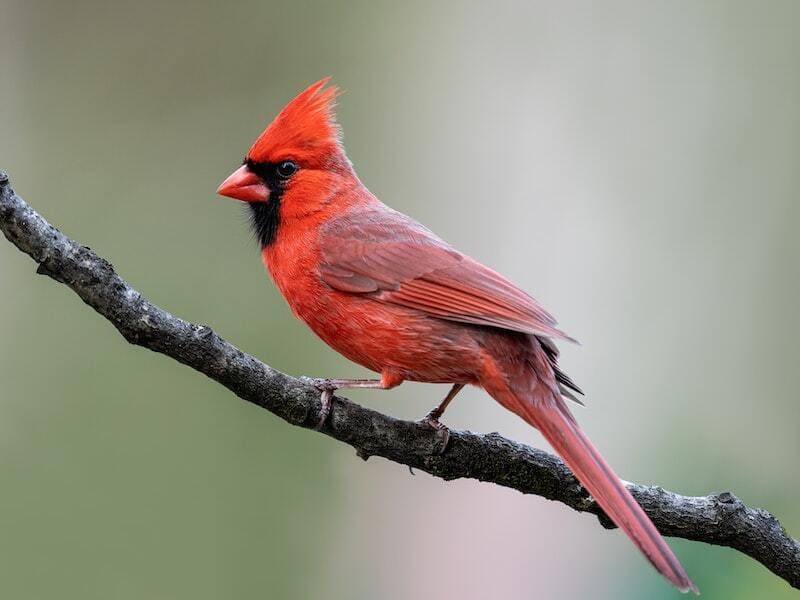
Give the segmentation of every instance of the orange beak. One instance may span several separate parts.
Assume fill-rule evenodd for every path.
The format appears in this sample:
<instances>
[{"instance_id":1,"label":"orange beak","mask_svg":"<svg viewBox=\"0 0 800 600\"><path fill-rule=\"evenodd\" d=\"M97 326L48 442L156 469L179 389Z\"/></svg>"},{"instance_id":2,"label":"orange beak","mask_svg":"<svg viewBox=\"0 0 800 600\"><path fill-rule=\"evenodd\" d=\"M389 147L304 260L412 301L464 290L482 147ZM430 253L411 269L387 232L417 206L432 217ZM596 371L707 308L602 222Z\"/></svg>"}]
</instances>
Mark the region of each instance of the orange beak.
<instances>
[{"instance_id":1,"label":"orange beak","mask_svg":"<svg viewBox=\"0 0 800 600\"><path fill-rule=\"evenodd\" d=\"M269 189L262 179L247 168L247 165L243 165L231 174L217 189L218 194L242 201L251 202L265 202L269 200Z\"/></svg>"}]
</instances>

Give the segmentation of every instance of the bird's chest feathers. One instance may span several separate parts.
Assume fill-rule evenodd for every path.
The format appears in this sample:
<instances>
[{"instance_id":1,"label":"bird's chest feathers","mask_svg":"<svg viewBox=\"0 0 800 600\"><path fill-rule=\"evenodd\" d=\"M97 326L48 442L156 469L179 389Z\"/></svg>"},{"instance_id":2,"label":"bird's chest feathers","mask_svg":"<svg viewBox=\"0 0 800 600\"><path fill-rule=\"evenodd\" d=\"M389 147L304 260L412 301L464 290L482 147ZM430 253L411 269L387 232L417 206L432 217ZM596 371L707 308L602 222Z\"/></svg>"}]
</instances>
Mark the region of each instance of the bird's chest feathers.
<instances>
[{"instance_id":1,"label":"bird's chest feathers","mask_svg":"<svg viewBox=\"0 0 800 600\"><path fill-rule=\"evenodd\" d=\"M262 259L274 282L296 316L307 322L310 316L321 308L322 297L321 282L318 272L319 256L314 230L310 229L303 231L298 228L282 227L274 243L263 249Z\"/></svg>"}]
</instances>

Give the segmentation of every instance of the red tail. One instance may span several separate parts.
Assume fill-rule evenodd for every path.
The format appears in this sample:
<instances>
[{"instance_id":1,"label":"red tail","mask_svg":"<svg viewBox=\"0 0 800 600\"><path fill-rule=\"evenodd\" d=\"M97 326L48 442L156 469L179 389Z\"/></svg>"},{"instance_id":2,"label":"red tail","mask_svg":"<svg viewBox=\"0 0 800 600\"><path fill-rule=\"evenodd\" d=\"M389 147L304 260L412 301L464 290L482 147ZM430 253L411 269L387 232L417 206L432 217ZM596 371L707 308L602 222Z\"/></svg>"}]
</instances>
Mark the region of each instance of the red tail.
<instances>
[{"instance_id":1,"label":"red tail","mask_svg":"<svg viewBox=\"0 0 800 600\"><path fill-rule=\"evenodd\" d=\"M579 427L561 397L554 398L545 386L539 385L535 393L548 394L548 399L532 401L528 398L521 398L516 394L514 412L539 430L563 459L581 483L586 488L612 521L625 533L656 569L680 591L699 593L698 589L688 576L680 563L648 517Z\"/></svg>"}]
</instances>

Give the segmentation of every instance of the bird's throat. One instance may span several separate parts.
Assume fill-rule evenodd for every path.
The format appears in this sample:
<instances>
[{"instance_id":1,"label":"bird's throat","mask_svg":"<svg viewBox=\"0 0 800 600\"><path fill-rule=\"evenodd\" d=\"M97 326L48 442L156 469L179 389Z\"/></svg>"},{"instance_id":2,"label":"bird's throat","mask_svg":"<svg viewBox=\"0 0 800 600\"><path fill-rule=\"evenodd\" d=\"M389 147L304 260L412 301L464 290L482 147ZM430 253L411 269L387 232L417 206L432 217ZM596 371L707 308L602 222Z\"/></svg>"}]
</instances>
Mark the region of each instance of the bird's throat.
<instances>
[{"instance_id":1,"label":"bird's throat","mask_svg":"<svg viewBox=\"0 0 800 600\"><path fill-rule=\"evenodd\" d=\"M250 211L250 223L256 237L262 248L265 248L274 243L280 222L280 198L278 194L273 194L267 202L252 202L248 204Z\"/></svg>"}]
</instances>

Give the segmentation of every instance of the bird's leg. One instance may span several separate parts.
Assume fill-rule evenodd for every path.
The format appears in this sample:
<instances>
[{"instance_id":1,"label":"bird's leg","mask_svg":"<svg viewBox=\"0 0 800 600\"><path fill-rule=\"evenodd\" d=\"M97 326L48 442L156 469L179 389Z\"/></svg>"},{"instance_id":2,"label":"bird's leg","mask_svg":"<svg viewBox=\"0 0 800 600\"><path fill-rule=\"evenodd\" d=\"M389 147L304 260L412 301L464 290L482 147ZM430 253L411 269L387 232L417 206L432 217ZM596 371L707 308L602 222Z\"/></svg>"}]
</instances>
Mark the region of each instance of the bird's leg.
<instances>
[{"instance_id":1,"label":"bird's leg","mask_svg":"<svg viewBox=\"0 0 800 600\"><path fill-rule=\"evenodd\" d=\"M443 415L446 409L450 403L463 388L466 385L458 383L453 385L449 392L440 404L429 412L421 421L436 428L444 427L444 425L439 422L439 418Z\"/></svg>"},{"instance_id":2,"label":"bird's leg","mask_svg":"<svg viewBox=\"0 0 800 600\"><path fill-rule=\"evenodd\" d=\"M438 420L444 413L450 403L463 388L466 384L456 383L452 387L446 396L440 404L429 412L420 422L420 423L428 426L442 433L443 437L442 447L439 453L443 453L446 448L449 441L449 431L447 427Z\"/></svg>"},{"instance_id":3,"label":"bird's leg","mask_svg":"<svg viewBox=\"0 0 800 600\"><path fill-rule=\"evenodd\" d=\"M315 427L316 430L320 430L330 414L333 395L337 389L388 389L400 384L383 376L381 380L371 379L312 379L312 384L321 391L321 405L319 421Z\"/></svg>"},{"instance_id":4,"label":"bird's leg","mask_svg":"<svg viewBox=\"0 0 800 600\"><path fill-rule=\"evenodd\" d=\"M313 379L313 385L320 389L329 389L333 390L340 389L353 389L358 388L377 389L381 389L385 386L382 381L378 379L332 379L324 378L322 379Z\"/></svg>"}]
</instances>

